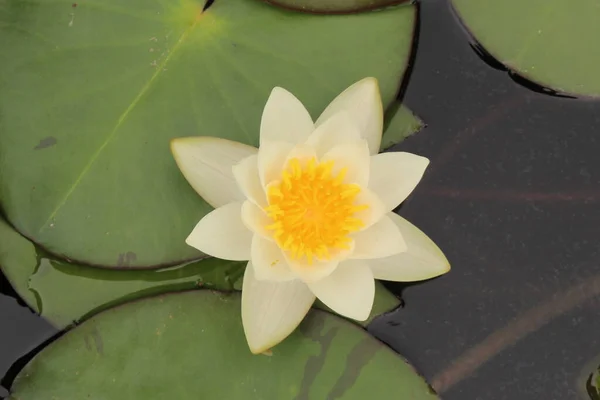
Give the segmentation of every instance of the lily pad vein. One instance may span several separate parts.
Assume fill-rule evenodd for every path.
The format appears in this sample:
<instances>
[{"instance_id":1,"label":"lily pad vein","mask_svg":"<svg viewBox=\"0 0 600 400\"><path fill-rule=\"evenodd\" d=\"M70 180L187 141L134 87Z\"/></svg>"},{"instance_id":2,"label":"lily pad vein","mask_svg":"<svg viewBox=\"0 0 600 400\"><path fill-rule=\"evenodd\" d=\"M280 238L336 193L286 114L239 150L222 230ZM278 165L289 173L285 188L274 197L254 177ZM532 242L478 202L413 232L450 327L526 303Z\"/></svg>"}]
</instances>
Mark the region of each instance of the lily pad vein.
<instances>
[{"instance_id":1,"label":"lily pad vein","mask_svg":"<svg viewBox=\"0 0 600 400\"><path fill-rule=\"evenodd\" d=\"M236 109L231 100L231 99L221 87L216 77L215 72L209 62L205 61L206 65L207 71L211 78L216 84L216 91L220 96L223 100L224 104L231 110L231 114L236 123L240 126L241 130L247 138L248 143L252 144L252 137L248 131L247 127L246 127L237 113Z\"/></svg>"},{"instance_id":2,"label":"lily pad vein","mask_svg":"<svg viewBox=\"0 0 600 400\"><path fill-rule=\"evenodd\" d=\"M54 219L58 212L64 205L86 175L106 147L115 136L119 129L132 111L152 86L152 85L161 74L170 60L185 41L188 36L196 27L200 19L201 13L188 28L183 33L173 48L161 63L156 66L156 71L149 80L142 88L138 94L119 118L115 126L106 139L93 155L87 164L61 200L38 230L40 234L50 223Z\"/></svg>"}]
</instances>

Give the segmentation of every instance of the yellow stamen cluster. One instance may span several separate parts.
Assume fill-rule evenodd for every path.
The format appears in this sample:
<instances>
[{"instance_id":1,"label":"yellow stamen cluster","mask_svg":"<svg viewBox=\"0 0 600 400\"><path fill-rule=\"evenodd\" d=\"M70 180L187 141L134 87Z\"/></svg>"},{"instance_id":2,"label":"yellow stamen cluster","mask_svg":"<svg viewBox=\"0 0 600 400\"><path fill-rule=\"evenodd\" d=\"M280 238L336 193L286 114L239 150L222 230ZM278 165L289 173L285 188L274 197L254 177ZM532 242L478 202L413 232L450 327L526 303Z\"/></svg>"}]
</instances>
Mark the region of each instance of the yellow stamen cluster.
<instances>
[{"instance_id":1,"label":"yellow stamen cluster","mask_svg":"<svg viewBox=\"0 0 600 400\"><path fill-rule=\"evenodd\" d=\"M332 252L348 249L351 241L349 234L358 230L364 225L362 220L356 217L356 213L365 210L369 206L355 204L355 200L361 189L358 185L343 183L347 169L343 169L335 176L333 172L334 161L318 162L313 158L303 163L298 158L292 158L284 170L280 181L269 186L267 191L269 206L265 209L273 222L267 229L272 230L276 243L294 259L305 259L311 265L314 258L322 260L330 259Z\"/></svg>"}]
</instances>

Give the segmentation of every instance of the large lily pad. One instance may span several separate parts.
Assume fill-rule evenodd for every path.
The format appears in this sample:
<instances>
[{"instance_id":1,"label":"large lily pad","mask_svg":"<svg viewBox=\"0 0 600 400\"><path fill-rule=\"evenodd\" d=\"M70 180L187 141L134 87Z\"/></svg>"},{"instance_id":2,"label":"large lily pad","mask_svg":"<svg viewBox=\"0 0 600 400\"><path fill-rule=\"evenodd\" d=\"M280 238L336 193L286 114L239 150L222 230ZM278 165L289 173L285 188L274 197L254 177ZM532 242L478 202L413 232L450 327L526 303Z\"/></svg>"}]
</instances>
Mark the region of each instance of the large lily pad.
<instances>
[{"instance_id":1,"label":"large lily pad","mask_svg":"<svg viewBox=\"0 0 600 400\"><path fill-rule=\"evenodd\" d=\"M8 219L20 232L54 254L96 266L137 268L173 265L198 257L200 253L183 243L186 236L210 207L198 198L178 170L169 151L169 138L197 134L218 136L256 145L261 111L272 87L279 85L291 90L305 103L314 117L344 88L367 75L379 78L384 103L389 105L397 91L409 57L416 17L415 6L406 5L377 12L336 16L318 16L286 11L255 0L217 0L204 12L204 0L154 1L82 0L16 0L0 3L0 190L0 203Z\"/></svg>"},{"instance_id":2,"label":"large lily pad","mask_svg":"<svg viewBox=\"0 0 600 400\"><path fill-rule=\"evenodd\" d=\"M561 93L589 96L600 96L600 77L597 66L600 62L600 53L590 49L590 43L600 36L600 3L596 0L580 0L576 2L559 0L451 0L461 19L478 42L492 55L509 68L532 81Z\"/></svg>"},{"instance_id":3,"label":"large lily pad","mask_svg":"<svg viewBox=\"0 0 600 400\"><path fill-rule=\"evenodd\" d=\"M102 313L62 336L36 356L17 377L12 390L11 400L55 399L179 399L277 400L288 399L337 399L394 398L416 400L432 400L437 398L427 385L403 359L359 327L323 311L313 311L291 336L273 349L271 356L253 355L248 350L241 324L239 295L216 294L206 291L195 291L134 302Z\"/></svg>"},{"instance_id":4,"label":"large lily pad","mask_svg":"<svg viewBox=\"0 0 600 400\"><path fill-rule=\"evenodd\" d=\"M316 13L345 13L362 11L375 9L405 2L410 0L260 0L262 1L266 1L272 4L297 11Z\"/></svg>"},{"instance_id":5,"label":"large lily pad","mask_svg":"<svg viewBox=\"0 0 600 400\"><path fill-rule=\"evenodd\" d=\"M52 259L42 252L38 252L32 243L20 235L0 219L0 267L20 296L34 309L59 329L72 323L86 318L112 305L120 304L128 300L146 297L154 294L192 289L201 287L225 290L233 290L236 279L243 274L245 263L211 259L193 262L167 269L153 270L111 270L67 263ZM376 298L371 316L364 324L368 323L375 317L399 306L399 300L379 282L376 287ZM316 306L324 308L319 302Z\"/></svg>"}]
</instances>

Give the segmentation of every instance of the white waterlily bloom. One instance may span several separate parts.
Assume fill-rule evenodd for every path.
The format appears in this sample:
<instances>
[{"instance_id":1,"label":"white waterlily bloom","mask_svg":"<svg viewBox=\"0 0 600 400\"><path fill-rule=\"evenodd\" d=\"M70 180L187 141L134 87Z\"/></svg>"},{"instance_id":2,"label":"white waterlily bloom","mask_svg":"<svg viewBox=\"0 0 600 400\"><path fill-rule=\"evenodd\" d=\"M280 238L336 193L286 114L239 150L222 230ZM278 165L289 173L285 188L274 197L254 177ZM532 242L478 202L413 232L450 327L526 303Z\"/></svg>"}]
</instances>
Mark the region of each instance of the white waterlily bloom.
<instances>
[{"instance_id":1,"label":"white waterlily bloom","mask_svg":"<svg viewBox=\"0 0 600 400\"><path fill-rule=\"evenodd\" d=\"M358 320L366 320L370 314L374 298L374 280L411 281L428 279L446 273L451 268L443 253L424 233L391 211L407 198L421 179L429 162L426 158L408 153L378 153L383 125L383 111L376 78L366 78L354 84L332 101L315 123L300 101L285 89L275 88L267 101L261 121L259 149L217 138L185 138L173 140L171 147L180 169L197 192L217 208L202 219L185 242L208 255L230 260L248 260L242 291L242 319L247 340L252 353L264 352L281 341L297 327L316 298L341 315Z\"/></svg>"}]
</instances>

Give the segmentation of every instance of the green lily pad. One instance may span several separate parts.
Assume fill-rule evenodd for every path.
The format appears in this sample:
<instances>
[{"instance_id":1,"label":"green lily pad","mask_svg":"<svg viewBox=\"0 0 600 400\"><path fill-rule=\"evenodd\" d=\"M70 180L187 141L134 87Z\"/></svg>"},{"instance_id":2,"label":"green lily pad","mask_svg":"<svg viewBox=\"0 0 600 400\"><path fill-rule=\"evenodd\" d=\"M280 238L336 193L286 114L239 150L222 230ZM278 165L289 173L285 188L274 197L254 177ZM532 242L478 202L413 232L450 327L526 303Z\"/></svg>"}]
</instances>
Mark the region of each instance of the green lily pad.
<instances>
[{"instance_id":1,"label":"green lily pad","mask_svg":"<svg viewBox=\"0 0 600 400\"><path fill-rule=\"evenodd\" d=\"M412 113L409 109L402 105L398 104L393 104L386 114L386 120L381 145L381 151L388 149L393 146L398 144L408 137L420 131L425 125L422 120Z\"/></svg>"},{"instance_id":2,"label":"green lily pad","mask_svg":"<svg viewBox=\"0 0 600 400\"><path fill-rule=\"evenodd\" d=\"M316 13L343 13L356 12L375 9L406 2L410 0L260 0L288 9L305 12Z\"/></svg>"},{"instance_id":3,"label":"green lily pad","mask_svg":"<svg viewBox=\"0 0 600 400\"><path fill-rule=\"evenodd\" d=\"M103 312L56 340L34 358L15 379L10 400L57 399L214 399L242 400L321 399L342 399L389 398L391 394L397 399L428 400L437 399L428 386L403 359L359 327L340 318L320 311L312 311L293 334L273 349L271 355L252 355L247 347L241 323L239 294L217 294L207 291L194 291L135 302Z\"/></svg>"},{"instance_id":4,"label":"green lily pad","mask_svg":"<svg viewBox=\"0 0 600 400\"><path fill-rule=\"evenodd\" d=\"M257 145L261 111L273 86L282 86L299 96L315 118L341 90L368 75L379 79L384 103L390 105L404 74L411 47L416 17L415 5L407 5L371 13L319 16L286 11L255 0L217 0L203 12L204 1L184 0L150 2L139 0L128 1L14 0L0 5L0 204L11 224L50 253L87 264L109 267L145 268L179 264L201 255L183 242L197 221L212 209L196 195L177 168L168 147L170 138L191 135L217 136Z\"/></svg>"},{"instance_id":5,"label":"green lily pad","mask_svg":"<svg viewBox=\"0 0 600 400\"><path fill-rule=\"evenodd\" d=\"M48 258L46 254L38 252L33 244L13 230L10 226L0 219L0 268L20 296L36 311L58 328L62 328L73 323L87 318L110 306L160 293L187 290L201 287L224 290L234 290L234 284L243 274L245 263L211 259L202 260L166 269L154 270L113 270L66 263ZM396 308L400 301L378 281L376 288L376 297L371 317L363 324L367 324L375 317ZM314 306L325 308L321 303Z\"/></svg>"},{"instance_id":6,"label":"green lily pad","mask_svg":"<svg viewBox=\"0 0 600 400\"><path fill-rule=\"evenodd\" d=\"M474 37L491 55L511 69L530 80L561 93L596 97L600 95L600 77L597 66L600 61L600 53L590 50L590 40L600 37L600 6L596 0L582 0L575 2L556 0L451 0L460 18Z\"/></svg>"}]
</instances>

